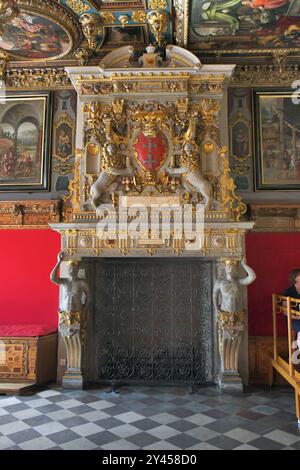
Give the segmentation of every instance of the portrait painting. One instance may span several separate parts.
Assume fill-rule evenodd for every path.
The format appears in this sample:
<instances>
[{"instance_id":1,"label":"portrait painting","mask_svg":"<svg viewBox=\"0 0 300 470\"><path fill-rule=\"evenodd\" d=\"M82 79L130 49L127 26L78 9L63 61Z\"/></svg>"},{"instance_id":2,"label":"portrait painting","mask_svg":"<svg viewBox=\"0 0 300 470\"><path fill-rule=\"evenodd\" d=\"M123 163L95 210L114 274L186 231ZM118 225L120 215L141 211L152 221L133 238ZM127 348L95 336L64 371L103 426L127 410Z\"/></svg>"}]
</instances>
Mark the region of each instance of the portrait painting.
<instances>
[{"instance_id":1,"label":"portrait painting","mask_svg":"<svg viewBox=\"0 0 300 470\"><path fill-rule=\"evenodd\" d=\"M232 137L231 135L232 154L237 161L242 162L246 160L250 155L250 146L251 138L250 140L251 132L248 125L244 121L239 120L231 127Z\"/></svg>"},{"instance_id":2,"label":"portrait painting","mask_svg":"<svg viewBox=\"0 0 300 470\"><path fill-rule=\"evenodd\" d=\"M231 50L255 48L264 49L283 47L300 47L300 0L192 0L190 13L191 23L190 40L202 49L227 49Z\"/></svg>"},{"instance_id":3,"label":"portrait painting","mask_svg":"<svg viewBox=\"0 0 300 470\"><path fill-rule=\"evenodd\" d=\"M292 92L268 91L256 91L254 94L255 118L256 176L256 189L266 189L295 190L300 189L300 120L299 105L293 100L294 96Z\"/></svg>"},{"instance_id":4,"label":"portrait painting","mask_svg":"<svg viewBox=\"0 0 300 470\"><path fill-rule=\"evenodd\" d=\"M74 152L75 126L68 117L62 118L55 127L54 132L55 158L62 160L68 160L74 156Z\"/></svg>"},{"instance_id":5,"label":"portrait painting","mask_svg":"<svg viewBox=\"0 0 300 470\"><path fill-rule=\"evenodd\" d=\"M104 48L108 49L120 47L123 45L127 44L145 46L148 41L146 30L144 26L130 26L125 29L121 27L110 27L106 28L106 33L105 38Z\"/></svg>"},{"instance_id":6,"label":"portrait painting","mask_svg":"<svg viewBox=\"0 0 300 470\"><path fill-rule=\"evenodd\" d=\"M11 54L13 56L20 59L51 59L63 56L68 52L72 44L69 36L66 30L57 23L43 16L22 12L20 15L7 22L0 24L0 48Z\"/></svg>"},{"instance_id":7,"label":"portrait painting","mask_svg":"<svg viewBox=\"0 0 300 470\"><path fill-rule=\"evenodd\" d=\"M47 92L37 93L24 93L8 94L5 100L0 102L0 191L14 191L29 192L34 191L49 190L49 152L51 113L51 93Z\"/></svg>"}]
</instances>

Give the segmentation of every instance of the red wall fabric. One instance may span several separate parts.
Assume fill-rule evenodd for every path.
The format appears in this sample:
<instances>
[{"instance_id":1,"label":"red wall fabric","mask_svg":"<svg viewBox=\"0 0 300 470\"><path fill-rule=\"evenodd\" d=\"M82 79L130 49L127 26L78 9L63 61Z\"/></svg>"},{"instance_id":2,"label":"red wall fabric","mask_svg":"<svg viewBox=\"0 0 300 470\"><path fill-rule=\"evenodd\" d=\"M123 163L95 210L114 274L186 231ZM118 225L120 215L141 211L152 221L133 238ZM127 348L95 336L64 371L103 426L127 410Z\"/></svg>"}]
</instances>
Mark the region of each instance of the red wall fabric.
<instances>
[{"instance_id":1,"label":"red wall fabric","mask_svg":"<svg viewBox=\"0 0 300 470\"><path fill-rule=\"evenodd\" d=\"M60 249L60 234L50 230L0 230L0 324L14 324L19 323L27 325L40 323L52 327L57 327L58 288L49 281L50 272L56 262L57 254ZM300 233L249 233L246 237L246 244L247 260L251 267L256 271L257 279L248 289L249 321L249 336L255 336L272 335L272 292L281 293L289 284L288 278L291 270L295 268L300 268ZM282 318L279 332L285 335L285 322Z\"/></svg>"},{"instance_id":2,"label":"red wall fabric","mask_svg":"<svg viewBox=\"0 0 300 470\"><path fill-rule=\"evenodd\" d=\"M247 261L251 267L255 270L257 277L256 281L248 287L249 327L249 336L257 336L272 335L272 293L282 293L289 285L289 272L296 268L300 268L300 233L261 233L249 232L246 237L246 245ZM286 322L282 317L279 321L279 334L286 335Z\"/></svg>"},{"instance_id":3,"label":"red wall fabric","mask_svg":"<svg viewBox=\"0 0 300 470\"><path fill-rule=\"evenodd\" d=\"M60 247L60 235L54 231L45 229L46 230L0 230L0 324L34 324L38 323L52 327L57 327L58 288L50 282L49 277L51 270L55 264Z\"/></svg>"}]
</instances>

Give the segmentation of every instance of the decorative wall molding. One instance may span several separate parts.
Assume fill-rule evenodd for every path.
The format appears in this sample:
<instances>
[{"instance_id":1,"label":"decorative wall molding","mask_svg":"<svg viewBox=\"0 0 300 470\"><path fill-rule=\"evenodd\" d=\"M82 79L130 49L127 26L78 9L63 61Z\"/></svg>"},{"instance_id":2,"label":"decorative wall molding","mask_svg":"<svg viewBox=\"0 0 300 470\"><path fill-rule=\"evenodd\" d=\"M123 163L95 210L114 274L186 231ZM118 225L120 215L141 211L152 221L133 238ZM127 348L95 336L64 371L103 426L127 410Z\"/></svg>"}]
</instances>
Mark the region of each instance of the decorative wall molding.
<instances>
[{"instance_id":1,"label":"decorative wall molding","mask_svg":"<svg viewBox=\"0 0 300 470\"><path fill-rule=\"evenodd\" d=\"M254 231L265 231L269 232L280 231L300 231L300 204L289 204L271 203L267 204L259 203L259 204L250 204L251 214L251 218L255 223Z\"/></svg>"},{"instance_id":2,"label":"decorative wall molding","mask_svg":"<svg viewBox=\"0 0 300 470\"><path fill-rule=\"evenodd\" d=\"M250 384L268 384L268 380L270 369L270 358L273 354L273 336L261 336L263 337L255 336L249 338L249 368ZM278 337L278 346L279 354L284 356L288 354L287 337ZM281 378L275 371L274 380L275 383L282 384L286 383L283 378Z\"/></svg>"},{"instance_id":3,"label":"decorative wall molding","mask_svg":"<svg viewBox=\"0 0 300 470\"><path fill-rule=\"evenodd\" d=\"M7 91L29 90L30 89L35 91L40 90L51 90L72 89L73 87L68 75L63 68L35 68L27 69L19 68L13 69L11 68L6 70L5 77L5 86Z\"/></svg>"},{"instance_id":4,"label":"decorative wall molding","mask_svg":"<svg viewBox=\"0 0 300 470\"><path fill-rule=\"evenodd\" d=\"M10 201L0 202L0 229L38 228L49 228L49 223L56 223L61 221L61 201L57 200L53 200L39 201L35 200L33 201Z\"/></svg>"},{"instance_id":5,"label":"decorative wall molding","mask_svg":"<svg viewBox=\"0 0 300 470\"><path fill-rule=\"evenodd\" d=\"M270 86L274 87L281 86L286 86L290 87L293 82L300 79L300 65L298 64L290 65L292 64L283 64L279 61L274 64L250 65L239 65L237 66L230 85L232 87L248 87L252 88L264 86Z\"/></svg>"},{"instance_id":6,"label":"decorative wall molding","mask_svg":"<svg viewBox=\"0 0 300 470\"><path fill-rule=\"evenodd\" d=\"M60 63L59 67L37 68L20 68L10 67L5 70L5 84L8 91L24 90L28 89L41 90L53 90L72 89L73 87L69 77ZM280 86L286 86L290 87L295 80L300 80L300 64L279 66L263 64L264 65L238 65L234 73L230 86L235 88L246 87L251 88L265 86L275 87ZM100 81L96 85L94 80L93 86L98 88L97 92L103 94L107 93L107 84ZM216 88L215 92L219 91Z\"/></svg>"}]
</instances>

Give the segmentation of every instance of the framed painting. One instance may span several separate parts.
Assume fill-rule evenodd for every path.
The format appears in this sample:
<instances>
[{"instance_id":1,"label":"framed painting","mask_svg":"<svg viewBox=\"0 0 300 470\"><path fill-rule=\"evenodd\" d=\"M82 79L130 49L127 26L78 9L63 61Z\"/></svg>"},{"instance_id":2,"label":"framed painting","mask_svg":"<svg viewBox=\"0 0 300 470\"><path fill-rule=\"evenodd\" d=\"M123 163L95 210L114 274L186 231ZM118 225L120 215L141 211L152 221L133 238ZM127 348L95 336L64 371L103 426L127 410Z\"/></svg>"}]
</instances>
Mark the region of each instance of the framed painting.
<instances>
[{"instance_id":1,"label":"framed painting","mask_svg":"<svg viewBox=\"0 0 300 470\"><path fill-rule=\"evenodd\" d=\"M209 55L218 51L226 51L226 54L235 55L248 55L250 50L263 51L270 54L270 49L287 48L300 48L300 0L190 0L190 18L189 37L192 48Z\"/></svg>"},{"instance_id":2,"label":"framed painting","mask_svg":"<svg viewBox=\"0 0 300 470\"><path fill-rule=\"evenodd\" d=\"M255 137L255 176L256 190L300 190L300 105L295 103L295 92L291 91L271 90L256 90L253 94L254 111L255 121L254 125Z\"/></svg>"},{"instance_id":3,"label":"framed painting","mask_svg":"<svg viewBox=\"0 0 300 470\"><path fill-rule=\"evenodd\" d=\"M53 138L54 146L54 157L62 162L68 161L75 156L75 120L71 119L69 115L65 114L54 124L54 134Z\"/></svg>"},{"instance_id":4,"label":"framed painting","mask_svg":"<svg viewBox=\"0 0 300 470\"><path fill-rule=\"evenodd\" d=\"M109 50L120 47L127 44L143 47L148 44L149 40L147 30L147 28L144 24L143 26L139 25L138 26L134 25L132 26L130 25L125 28L119 27L106 27L106 38L104 43L103 50Z\"/></svg>"},{"instance_id":5,"label":"framed painting","mask_svg":"<svg viewBox=\"0 0 300 470\"><path fill-rule=\"evenodd\" d=\"M3 101L0 102L0 191L30 192L37 191L49 191L50 159L51 125L52 96L51 92L27 93L8 93Z\"/></svg>"}]
</instances>

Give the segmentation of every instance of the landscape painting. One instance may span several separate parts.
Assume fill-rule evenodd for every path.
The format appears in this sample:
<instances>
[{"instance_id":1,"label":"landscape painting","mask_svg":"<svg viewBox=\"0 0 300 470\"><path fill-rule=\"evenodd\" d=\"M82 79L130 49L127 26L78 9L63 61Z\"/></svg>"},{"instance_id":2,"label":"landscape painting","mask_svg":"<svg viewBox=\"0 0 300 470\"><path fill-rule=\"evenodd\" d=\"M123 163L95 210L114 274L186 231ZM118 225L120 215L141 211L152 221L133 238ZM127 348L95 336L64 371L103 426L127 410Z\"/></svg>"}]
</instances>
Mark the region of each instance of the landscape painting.
<instances>
[{"instance_id":1,"label":"landscape painting","mask_svg":"<svg viewBox=\"0 0 300 470\"><path fill-rule=\"evenodd\" d=\"M48 190L49 184L49 153L51 104L51 93L41 93L37 94L27 93L21 94L8 95L5 100L0 103L0 191L25 191Z\"/></svg>"},{"instance_id":2,"label":"landscape painting","mask_svg":"<svg viewBox=\"0 0 300 470\"><path fill-rule=\"evenodd\" d=\"M284 190L293 189L295 190L300 189L300 120L299 105L294 102L292 92L258 91L254 93L255 115L256 155L256 189L277 189Z\"/></svg>"},{"instance_id":3,"label":"landscape painting","mask_svg":"<svg viewBox=\"0 0 300 470\"><path fill-rule=\"evenodd\" d=\"M192 0L190 15L191 26L190 39L198 48L210 50L230 50L263 49L292 47L295 48L300 47L300 0Z\"/></svg>"}]
</instances>

